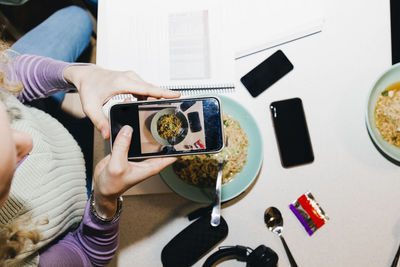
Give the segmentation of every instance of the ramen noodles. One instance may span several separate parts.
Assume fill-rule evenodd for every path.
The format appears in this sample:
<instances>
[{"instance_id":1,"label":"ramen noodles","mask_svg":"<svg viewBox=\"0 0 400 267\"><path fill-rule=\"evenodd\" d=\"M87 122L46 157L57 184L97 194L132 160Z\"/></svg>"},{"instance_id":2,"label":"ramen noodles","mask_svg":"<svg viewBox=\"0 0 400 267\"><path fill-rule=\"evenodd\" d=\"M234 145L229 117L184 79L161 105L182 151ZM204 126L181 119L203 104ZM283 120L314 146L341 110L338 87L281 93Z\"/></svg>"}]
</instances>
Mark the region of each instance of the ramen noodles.
<instances>
[{"instance_id":1,"label":"ramen noodles","mask_svg":"<svg viewBox=\"0 0 400 267\"><path fill-rule=\"evenodd\" d=\"M375 124L381 135L384 140L395 146L400 148L400 81L391 85L381 92L376 104L374 114Z\"/></svg>"},{"instance_id":2,"label":"ramen noodles","mask_svg":"<svg viewBox=\"0 0 400 267\"><path fill-rule=\"evenodd\" d=\"M172 114L168 114L160 117L157 122L157 131L160 137L164 139L173 138L171 137L176 137L179 135L182 128L182 123L181 121L176 115Z\"/></svg>"},{"instance_id":3,"label":"ramen noodles","mask_svg":"<svg viewBox=\"0 0 400 267\"><path fill-rule=\"evenodd\" d=\"M181 157L173 164L173 168L176 174L187 183L197 185L203 187L210 187L215 186L215 184L218 172L218 163L226 159L226 163L223 169L222 183L227 183L237 175L243 168L246 163L249 142L245 131L241 127L238 121L232 117L226 114L223 114L224 133L226 138L228 138L228 144L220 153L214 154L208 154L184 156Z\"/></svg>"}]
</instances>

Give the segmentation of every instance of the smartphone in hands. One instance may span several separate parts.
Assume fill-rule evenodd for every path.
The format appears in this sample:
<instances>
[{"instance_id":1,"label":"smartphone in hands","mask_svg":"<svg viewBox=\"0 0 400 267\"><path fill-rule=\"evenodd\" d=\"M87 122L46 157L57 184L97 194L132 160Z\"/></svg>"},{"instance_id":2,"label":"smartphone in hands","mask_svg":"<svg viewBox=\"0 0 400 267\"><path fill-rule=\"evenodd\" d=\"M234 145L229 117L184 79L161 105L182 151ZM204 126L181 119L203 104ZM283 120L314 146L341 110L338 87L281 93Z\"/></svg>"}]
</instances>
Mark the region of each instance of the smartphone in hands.
<instances>
[{"instance_id":1,"label":"smartphone in hands","mask_svg":"<svg viewBox=\"0 0 400 267\"><path fill-rule=\"evenodd\" d=\"M166 99L147 101L141 101L115 104L110 109L109 114L111 130L111 147L120 129L125 125L130 125L133 129L132 138L128 154L128 159L137 159L153 157L170 156L178 156L195 154L216 153L221 151L224 146L223 137L222 114L221 101L216 97L201 97L197 98Z\"/></svg>"},{"instance_id":2,"label":"smartphone in hands","mask_svg":"<svg viewBox=\"0 0 400 267\"><path fill-rule=\"evenodd\" d=\"M271 103L270 108L275 132L281 159L281 163L283 167L291 167L313 162L314 156L303 107L302 102L300 98L292 98Z\"/></svg>"}]
</instances>

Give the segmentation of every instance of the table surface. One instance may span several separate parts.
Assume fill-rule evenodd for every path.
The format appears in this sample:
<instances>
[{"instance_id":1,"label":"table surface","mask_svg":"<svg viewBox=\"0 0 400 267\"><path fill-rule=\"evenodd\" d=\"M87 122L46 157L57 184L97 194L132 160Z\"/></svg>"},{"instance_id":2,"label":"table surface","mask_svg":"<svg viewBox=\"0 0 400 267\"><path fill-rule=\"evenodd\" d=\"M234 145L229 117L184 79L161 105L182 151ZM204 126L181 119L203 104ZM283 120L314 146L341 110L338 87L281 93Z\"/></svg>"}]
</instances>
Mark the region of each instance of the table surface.
<instances>
[{"instance_id":1,"label":"table surface","mask_svg":"<svg viewBox=\"0 0 400 267\"><path fill-rule=\"evenodd\" d=\"M263 164L260 174L246 193L223 206L222 214L229 225L229 235L220 245L244 245L254 248L264 243L279 254L279 266L290 266L280 239L267 230L263 222L263 213L268 206L275 206L281 210L284 220L284 236L299 266L390 266L400 241L400 207L399 203L400 179L398 166L385 159L372 144L367 132L365 122L365 109L368 92L378 76L391 65L390 26L390 10L389 1L373 0L324 0L323 4L325 23L321 33L279 46L294 65L294 70L262 94L256 98L251 97L239 82L239 78L279 48L270 49L235 61L237 92L229 96L241 101L255 118L263 135L264 155ZM126 196L120 226L121 236L119 250L111 265L127 266L161 266L160 256L162 248L180 231L189 224L184 215L200 206L171 193L165 194ZM312 164L286 169L281 164L268 107L272 101L300 96L303 102L315 156L315 160ZM331 219L312 236L308 236L297 219L288 208L289 204L306 191L311 191ZM109 67L107 60L114 55L107 52L118 40L107 40L107 36L114 30L123 35L127 25L118 25L112 18L118 9L135 7L118 6L118 1L101 0L99 4L97 63L105 67ZM228 261L218 266L245 266L244 262ZM207 257L203 257L195 266L200 266Z\"/></svg>"}]
</instances>

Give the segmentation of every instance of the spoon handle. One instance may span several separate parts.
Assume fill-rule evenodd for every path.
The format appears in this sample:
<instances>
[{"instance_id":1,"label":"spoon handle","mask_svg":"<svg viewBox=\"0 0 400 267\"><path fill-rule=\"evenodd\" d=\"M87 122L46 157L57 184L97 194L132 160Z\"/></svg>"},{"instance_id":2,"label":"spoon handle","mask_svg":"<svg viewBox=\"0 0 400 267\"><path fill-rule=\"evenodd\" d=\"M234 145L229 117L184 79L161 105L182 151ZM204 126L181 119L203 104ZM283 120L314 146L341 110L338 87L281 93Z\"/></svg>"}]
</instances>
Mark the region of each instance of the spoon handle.
<instances>
[{"instance_id":1,"label":"spoon handle","mask_svg":"<svg viewBox=\"0 0 400 267\"><path fill-rule=\"evenodd\" d=\"M391 267L395 267L397 266L400 254L400 245L393 260Z\"/></svg>"},{"instance_id":2,"label":"spoon handle","mask_svg":"<svg viewBox=\"0 0 400 267\"><path fill-rule=\"evenodd\" d=\"M214 204L211 215L211 220L210 222L213 227L217 227L220 223L221 209L221 199L222 179L222 172L223 164L220 164L217 179L216 184L216 188Z\"/></svg>"},{"instance_id":3,"label":"spoon handle","mask_svg":"<svg viewBox=\"0 0 400 267\"><path fill-rule=\"evenodd\" d=\"M291 267L297 267L297 265L289 249L289 248L286 243L282 235L280 235L280 238L285 249L287 256L288 256Z\"/></svg>"}]
</instances>

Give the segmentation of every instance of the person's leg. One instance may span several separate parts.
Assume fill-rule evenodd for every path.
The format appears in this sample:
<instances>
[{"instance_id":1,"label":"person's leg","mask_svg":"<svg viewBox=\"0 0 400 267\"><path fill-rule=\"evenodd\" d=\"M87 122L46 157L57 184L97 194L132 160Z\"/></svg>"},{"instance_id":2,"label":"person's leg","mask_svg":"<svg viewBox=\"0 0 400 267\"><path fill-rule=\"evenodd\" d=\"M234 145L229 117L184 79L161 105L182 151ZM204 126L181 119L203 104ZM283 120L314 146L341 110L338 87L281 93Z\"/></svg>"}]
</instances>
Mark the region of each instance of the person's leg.
<instances>
[{"instance_id":1,"label":"person's leg","mask_svg":"<svg viewBox=\"0 0 400 267\"><path fill-rule=\"evenodd\" d=\"M32 54L50 57L58 60L62 60L68 62L74 62L89 45L92 29L92 23L89 16L85 10L76 6L69 6L58 11L53 14L47 19L36 27L27 33L13 44L12 49L22 54Z\"/></svg>"},{"instance_id":2,"label":"person's leg","mask_svg":"<svg viewBox=\"0 0 400 267\"><path fill-rule=\"evenodd\" d=\"M69 6L58 11L53 14L47 19L36 27L27 33L13 44L12 49L22 54L34 54L68 62L74 62L89 45L92 29L92 23L89 16L85 10L76 6ZM64 98L65 93L59 93L52 96L60 105Z\"/></svg>"}]
</instances>

